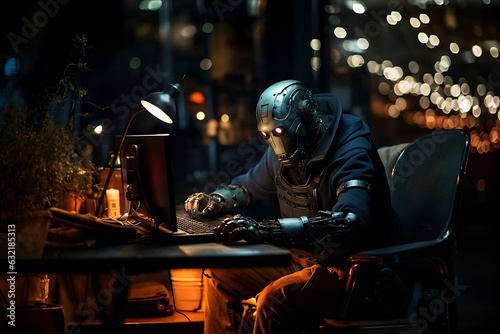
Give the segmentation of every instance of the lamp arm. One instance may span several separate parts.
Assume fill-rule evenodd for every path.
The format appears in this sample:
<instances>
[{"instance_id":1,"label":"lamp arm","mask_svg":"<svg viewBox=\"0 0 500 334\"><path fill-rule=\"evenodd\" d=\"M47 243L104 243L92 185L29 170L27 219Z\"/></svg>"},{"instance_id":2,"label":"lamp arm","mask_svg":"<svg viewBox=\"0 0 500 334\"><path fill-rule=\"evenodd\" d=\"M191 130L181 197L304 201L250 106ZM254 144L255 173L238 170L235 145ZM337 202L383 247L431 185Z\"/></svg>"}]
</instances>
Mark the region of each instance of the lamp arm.
<instances>
[{"instance_id":1,"label":"lamp arm","mask_svg":"<svg viewBox=\"0 0 500 334\"><path fill-rule=\"evenodd\" d=\"M98 215L104 199L105 194L110 182L115 166L117 160L119 155L127 133L132 121L134 117L140 113L144 112L146 109L143 108L132 115L129 119L126 125L119 144L114 153L113 154L109 173L107 177L97 205L96 208L96 215Z\"/></svg>"}]
</instances>

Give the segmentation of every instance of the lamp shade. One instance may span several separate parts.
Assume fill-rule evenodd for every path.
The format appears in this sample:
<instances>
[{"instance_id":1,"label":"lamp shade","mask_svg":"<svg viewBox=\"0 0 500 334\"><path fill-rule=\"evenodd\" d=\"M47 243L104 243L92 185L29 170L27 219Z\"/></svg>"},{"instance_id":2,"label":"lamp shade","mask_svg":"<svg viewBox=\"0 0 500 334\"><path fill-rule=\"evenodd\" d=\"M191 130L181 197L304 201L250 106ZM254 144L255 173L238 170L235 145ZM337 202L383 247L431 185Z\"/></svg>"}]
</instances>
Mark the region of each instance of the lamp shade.
<instances>
[{"instance_id":1,"label":"lamp shade","mask_svg":"<svg viewBox=\"0 0 500 334\"><path fill-rule=\"evenodd\" d=\"M184 76L179 83L174 84L170 84L164 91L152 93L145 97L141 102L144 108L150 112L153 115L164 122L172 125L174 119L176 115L176 99L180 93L180 86L184 78Z\"/></svg>"}]
</instances>

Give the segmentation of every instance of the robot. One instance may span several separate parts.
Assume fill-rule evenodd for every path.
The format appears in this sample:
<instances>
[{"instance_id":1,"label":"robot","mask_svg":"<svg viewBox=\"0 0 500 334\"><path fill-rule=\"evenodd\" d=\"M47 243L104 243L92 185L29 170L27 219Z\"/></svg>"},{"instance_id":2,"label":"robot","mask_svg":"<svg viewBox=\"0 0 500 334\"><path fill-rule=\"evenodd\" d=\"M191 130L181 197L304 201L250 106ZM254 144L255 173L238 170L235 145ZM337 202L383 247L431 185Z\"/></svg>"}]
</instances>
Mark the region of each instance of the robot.
<instances>
[{"instance_id":1,"label":"robot","mask_svg":"<svg viewBox=\"0 0 500 334\"><path fill-rule=\"evenodd\" d=\"M367 224L374 211L380 218L389 211L388 204L375 198L388 198L388 190L383 167L371 141L368 128L361 120L349 115L341 115L339 101L329 94L317 95L323 106L318 105L316 99L301 81L285 80L272 85L261 94L256 109L257 128L261 136L268 144L274 156L269 151L252 171L235 179L228 185L223 184L210 194L196 193L189 196L185 202L185 208L191 217L230 214L237 215L225 219L215 231L216 240L226 243L231 243L242 239L248 242L268 242L282 247L303 250L308 253L307 257L321 263L351 251L369 231ZM278 196L282 219L258 222L249 217L244 217L235 213L252 203L254 196L262 197L259 187L267 189ZM373 200L370 207L356 208L351 204L341 205L357 194L361 194L362 199L353 201L363 206L363 199ZM349 159L356 161L358 154L364 156L357 163L362 170L351 172L345 162ZM373 171L368 171L371 162L375 167ZM272 176L261 179L266 172ZM375 191L381 196L372 196ZM344 195L351 192L351 197Z\"/></svg>"}]
</instances>

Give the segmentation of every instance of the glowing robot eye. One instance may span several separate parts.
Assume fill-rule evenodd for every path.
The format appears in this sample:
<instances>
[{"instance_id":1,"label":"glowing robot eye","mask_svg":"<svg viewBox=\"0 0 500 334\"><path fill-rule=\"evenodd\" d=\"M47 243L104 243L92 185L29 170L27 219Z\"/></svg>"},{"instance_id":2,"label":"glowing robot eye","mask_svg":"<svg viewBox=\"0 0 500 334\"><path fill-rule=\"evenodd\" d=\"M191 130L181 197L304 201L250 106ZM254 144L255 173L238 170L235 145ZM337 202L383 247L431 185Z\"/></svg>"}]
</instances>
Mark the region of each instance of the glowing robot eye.
<instances>
[{"instance_id":1,"label":"glowing robot eye","mask_svg":"<svg viewBox=\"0 0 500 334\"><path fill-rule=\"evenodd\" d=\"M269 138L269 134L265 132L261 131L260 132L261 136L265 139L268 139Z\"/></svg>"},{"instance_id":2,"label":"glowing robot eye","mask_svg":"<svg viewBox=\"0 0 500 334\"><path fill-rule=\"evenodd\" d=\"M280 136L284 134L285 131L284 128L280 127L278 127L273 130L273 134L276 136Z\"/></svg>"}]
</instances>

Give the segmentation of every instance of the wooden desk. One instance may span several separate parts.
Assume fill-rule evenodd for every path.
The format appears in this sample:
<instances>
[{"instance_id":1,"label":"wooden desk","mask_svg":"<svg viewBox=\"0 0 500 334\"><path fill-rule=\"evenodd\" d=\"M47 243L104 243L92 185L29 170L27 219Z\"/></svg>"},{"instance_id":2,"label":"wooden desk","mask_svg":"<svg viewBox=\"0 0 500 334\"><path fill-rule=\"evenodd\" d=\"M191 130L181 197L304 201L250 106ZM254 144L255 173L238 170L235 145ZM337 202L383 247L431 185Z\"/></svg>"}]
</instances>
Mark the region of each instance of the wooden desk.
<instances>
[{"instance_id":1,"label":"wooden desk","mask_svg":"<svg viewBox=\"0 0 500 334\"><path fill-rule=\"evenodd\" d=\"M266 244L259 244L249 245L245 244L225 245L218 243L209 243L174 245L166 245L157 241L145 243L135 243L96 247L85 249L46 249L42 259L24 260L16 260L17 273L47 272L52 273L82 273L91 274L95 291L102 291L98 278L100 274L111 274L117 277L112 288L113 296L111 315L107 315L103 306L99 316L102 322L90 323L97 332L126 332L125 327L129 330L134 330L141 326L147 326L162 329L176 325L175 321L167 317L165 321L151 319L149 324L144 318L136 323L124 322L124 307L130 278L135 274L153 272L175 268L240 267L288 265L290 260L290 253L280 248ZM193 326L198 330L203 327L203 321L199 318L197 324L180 323L176 326Z\"/></svg>"},{"instance_id":2,"label":"wooden desk","mask_svg":"<svg viewBox=\"0 0 500 334\"><path fill-rule=\"evenodd\" d=\"M251 245L244 243L229 245L211 242L186 244L184 239L165 236L150 237L145 238L125 235L126 240L117 241L120 236L114 233L106 233L102 239L98 239L93 247L85 248L46 248L41 259L16 259L16 270L18 274L39 272L77 274L90 274L93 288L96 293L96 303L100 321L85 322L82 326L92 328L96 333L115 332L126 333L125 328L133 331L147 326L149 332L153 328L161 330L166 327L185 326L189 327L194 326L199 330L203 328L202 314L196 314L199 318L196 324L182 323L177 323L172 316L164 319L152 318L148 322L145 318L134 321L125 321L125 303L130 283L134 276L138 274L159 272L167 269L180 268L248 267L257 266L273 266L288 265L290 261L290 253L286 250L267 244L257 244ZM105 305L111 301L98 297L105 292L112 293L110 314L108 314ZM108 285L103 285L99 278L103 275L112 276ZM115 240L113 244L104 245L105 242L111 242L111 238ZM175 332L181 329L177 328Z\"/></svg>"},{"instance_id":3,"label":"wooden desk","mask_svg":"<svg viewBox=\"0 0 500 334\"><path fill-rule=\"evenodd\" d=\"M225 245L218 243L209 243L178 245L165 245L154 241L154 243L142 243L124 244L84 249L53 249L45 250L42 259L24 260L16 260L17 273L49 272L56 273L108 273L112 270L125 269L129 273L142 273L174 268L240 267L288 265L290 260L290 253L286 250L267 244L259 244L249 245L245 244Z\"/></svg>"}]
</instances>

